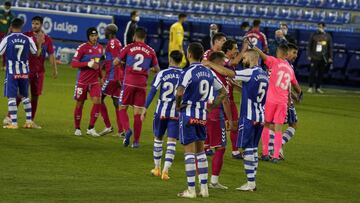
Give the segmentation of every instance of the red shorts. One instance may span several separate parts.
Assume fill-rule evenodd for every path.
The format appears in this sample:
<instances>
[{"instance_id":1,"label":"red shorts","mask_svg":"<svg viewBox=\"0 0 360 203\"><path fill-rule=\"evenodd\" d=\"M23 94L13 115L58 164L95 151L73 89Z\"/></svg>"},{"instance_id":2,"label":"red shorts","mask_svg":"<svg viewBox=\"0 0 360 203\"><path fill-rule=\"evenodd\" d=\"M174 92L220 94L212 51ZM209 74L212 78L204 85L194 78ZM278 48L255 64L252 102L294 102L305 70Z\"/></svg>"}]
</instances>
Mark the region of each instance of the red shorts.
<instances>
[{"instance_id":1,"label":"red shorts","mask_svg":"<svg viewBox=\"0 0 360 203\"><path fill-rule=\"evenodd\" d=\"M283 104L278 104L267 102L265 105L265 121L269 123L279 124L283 124L285 121L287 113L287 103Z\"/></svg>"},{"instance_id":2,"label":"red shorts","mask_svg":"<svg viewBox=\"0 0 360 203\"><path fill-rule=\"evenodd\" d=\"M78 84L75 86L74 99L78 101L85 101L87 98L87 94L89 91L90 97L101 97L101 88L100 83L94 83L92 84Z\"/></svg>"},{"instance_id":3,"label":"red shorts","mask_svg":"<svg viewBox=\"0 0 360 203\"><path fill-rule=\"evenodd\" d=\"M146 88L134 87L136 86L123 85L123 88L120 95L120 104L126 106L130 105L132 106L139 107L143 107L145 106L146 98Z\"/></svg>"},{"instance_id":4,"label":"red shorts","mask_svg":"<svg viewBox=\"0 0 360 203\"><path fill-rule=\"evenodd\" d=\"M111 97L120 98L121 89L121 85L120 85L119 81L111 80L112 81L106 80L102 87L102 92L103 94Z\"/></svg>"},{"instance_id":5,"label":"red shorts","mask_svg":"<svg viewBox=\"0 0 360 203\"><path fill-rule=\"evenodd\" d=\"M41 72L37 73L30 73L29 75L29 79L31 94L33 96L40 96L42 94L44 78L44 72Z\"/></svg>"},{"instance_id":6,"label":"red shorts","mask_svg":"<svg viewBox=\"0 0 360 203\"><path fill-rule=\"evenodd\" d=\"M207 120L206 126L208 141L208 143L207 143L211 148L226 147L226 136L225 121L223 120Z\"/></svg>"}]
</instances>

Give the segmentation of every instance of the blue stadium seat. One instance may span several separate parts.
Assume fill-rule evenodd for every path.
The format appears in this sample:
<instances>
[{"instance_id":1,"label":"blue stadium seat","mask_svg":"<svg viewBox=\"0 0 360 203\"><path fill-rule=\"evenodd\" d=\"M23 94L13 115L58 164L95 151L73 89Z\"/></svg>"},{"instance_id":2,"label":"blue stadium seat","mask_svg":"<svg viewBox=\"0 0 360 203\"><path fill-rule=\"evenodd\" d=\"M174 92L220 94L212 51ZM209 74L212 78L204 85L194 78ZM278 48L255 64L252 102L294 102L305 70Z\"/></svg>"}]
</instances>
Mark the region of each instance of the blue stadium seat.
<instances>
[{"instance_id":1,"label":"blue stadium seat","mask_svg":"<svg viewBox=\"0 0 360 203\"><path fill-rule=\"evenodd\" d=\"M161 1L159 0L155 0L151 1L151 8L156 9L160 8L161 4Z\"/></svg>"},{"instance_id":2,"label":"blue stadium seat","mask_svg":"<svg viewBox=\"0 0 360 203\"><path fill-rule=\"evenodd\" d=\"M333 67L329 74L331 75L331 78L338 80L345 80L346 77L345 76L346 65L348 57L348 54L343 50L340 51L334 54L333 65Z\"/></svg>"},{"instance_id":3,"label":"blue stadium seat","mask_svg":"<svg viewBox=\"0 0 360 203\"><path fill-rule=\"evenodd\" d=\"M217 13L223 13L225 5L222 3L215 3L214 6L214 12Z\"/></svg>"},{"instance_id":4,"label":"blue stadium seat","mask_svg":"<svg viewBox=\"0 0 360 203\"><path fill-rule=\"evenodd\" d=\"M102 2L102 4L108 6L112 6L116 5L117 1L118 0L106 0Z\"/></svg>"},{"instance_id":5,"label":"blue stadium seat","mask_svg":"<svg viewBox=\"0 0 360 203\"><path fill-rule=\"evenodd\" d=\"M347 66L346 75L349 80L355 82L360 82L360 54L358 53L356 53L351 56Z\"/></svg>"},{"instance_id":6,"label":"blue stadium seat","mask_svg":"<svg viewBox=\"0 0 360 203\"><path fill-rule=\"evenodd\" d=\"M203 10L203 4L205 3L201 2L194 2L191 10L192 11L196 13L201 13Z\"/></svg>"},{"instance_id":7,"label":"blue stadium seat","mask_svg":"<svg viewBox=\"0 0 360 203\"><path fill-rule=\"evenodd\" d=\"M325 22L330 23L336 23L338 19L339 13L336 11L328 11L330 12L326 12L325 21Z\"/></svg>"},{"instance_id":8,"label":"blue stadium seat","mask_svg":"<svg viewBox=\"0 0 360 203\"><path fill-rule=\"evenodd\" d=\"M237 4L236 6L235 4L233 15L240 16L246 16L250 13L247 12L247 7L248 6L244 5Z\"/></svg>"}]
</instances>

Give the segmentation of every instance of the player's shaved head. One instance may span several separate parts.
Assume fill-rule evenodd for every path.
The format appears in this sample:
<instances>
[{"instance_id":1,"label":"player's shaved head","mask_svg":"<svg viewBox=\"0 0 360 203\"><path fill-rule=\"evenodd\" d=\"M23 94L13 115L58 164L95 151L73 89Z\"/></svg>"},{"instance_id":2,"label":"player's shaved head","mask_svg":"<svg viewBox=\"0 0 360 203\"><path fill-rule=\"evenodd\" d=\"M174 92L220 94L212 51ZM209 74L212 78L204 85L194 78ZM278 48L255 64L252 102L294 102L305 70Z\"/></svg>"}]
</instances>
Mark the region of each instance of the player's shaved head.
<instances>
[{"instance_id":1,"label":"player's shaved head","mask_svg":"<svg viewBox=\"0 0 360 203\"><path fill-rule=\"evenodd\" d=\"M259 57L260 57L258 53L258 52L253 49L248 49L244 54L243 62L242 62L244 67L249 68L253 67L257 65L258 65Z\"/></svg>"},{"instance_id":2,"label":"player's shaved head","mask_svg":"<svg viewBox=\"0 0 360 203\"><path fill-rule=\"evenodd\" d=\"M187 53L187 57L190 62L195 61L200 61L202 57L204 52L204 48L203 47L200 43L196 42L193 42L188 45Z\"/></svg>"},{"instance_id":3,"label":"player's shaved head","mask_svg":"<svg viewBox=\"0 0 360 203\"><path fill-rule=\"evenodd\" d=\"M144 41L145 40L147 35L146 32L145 28L141 27L137 27L139 28L136 28L135 33L135 35L134 35L136 39Z\"/></svg>"},{"instance_id":4,"label":"player's shaved head","mask_svg":"<svg viewBox=\"0 0 360 203\"><path fill-rule=\"evenodd\" d=\"M217 64L222 65L224 64L224 61L226 57L224 53L221 51L217 52L213 52L209 57L209 61L210 61Z\"/></svg>"}]
</instances>

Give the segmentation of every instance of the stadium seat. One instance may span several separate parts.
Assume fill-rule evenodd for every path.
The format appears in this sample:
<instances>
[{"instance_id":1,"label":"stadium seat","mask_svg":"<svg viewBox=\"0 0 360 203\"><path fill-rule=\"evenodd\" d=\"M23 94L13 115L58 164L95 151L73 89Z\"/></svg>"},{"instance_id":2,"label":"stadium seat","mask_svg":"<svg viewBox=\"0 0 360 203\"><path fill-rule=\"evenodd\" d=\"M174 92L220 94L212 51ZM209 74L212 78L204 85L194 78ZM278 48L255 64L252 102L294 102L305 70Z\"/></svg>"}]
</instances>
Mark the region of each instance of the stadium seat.
<instances>
[{"instance_id":1,"label":"stadium seat","mask_svg":"<svg viewBox=\"0 0 360 203\"><path fill-rule=\"evenodd\" d=\"M350 58L350 59L347 66L346 75L349 80L353 82L360 82L360 53L354 53Z\"/></svg>"},{"instance_id":2,"label":"stadium seat","mask_svg":"<svg viewBox=\"0 0 360 203\"><path fill-rule=\"evenodd\" d=\"M331 78L337 80L345 80L346 77L345 76L346 65L348 57L348 54L343 50L341 50L334 54L333 65L332 63L333 68L331 69L329 75L330 73Z\"/></svg>"}]
</instances>

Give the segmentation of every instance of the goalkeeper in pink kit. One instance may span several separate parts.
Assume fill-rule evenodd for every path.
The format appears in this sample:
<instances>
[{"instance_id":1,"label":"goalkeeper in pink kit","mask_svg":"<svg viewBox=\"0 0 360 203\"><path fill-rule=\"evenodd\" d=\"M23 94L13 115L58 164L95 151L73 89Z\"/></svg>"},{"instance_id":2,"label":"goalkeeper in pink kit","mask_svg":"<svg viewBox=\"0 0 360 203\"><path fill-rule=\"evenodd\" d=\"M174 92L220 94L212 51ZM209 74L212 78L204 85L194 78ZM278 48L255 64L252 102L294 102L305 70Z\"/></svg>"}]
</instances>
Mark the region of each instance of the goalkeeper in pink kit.
<instances>
[{"instance_id":1,"label":"goalkeeper in pink kit","mask_svg":"<svg viewBox=\"0 0 360 203\"><path fill-rule=\"evenodd\" d=\"M270 127L275 131L274 150L274 154L272 158L272 162L275 163L279 162L279 156L280 150L282 146L282 127L287 115L289 93L292 86L298 94L298 100L301 100L302 92L300 87L296 79L295 74L291 66L286 59L287 54L288 50L288 46L282 43L277 49L276 53L276 57L269 56L265 54L259 49L255 47L253 49L257 51L260 55L268 69L270 74L269 86L266 99L265 108L265 125L262 134L262 142L263 146L262 153L262 160L270 160L269 151L268 146L270 137L269 132Z\"/></svg>"}]
</instances>

